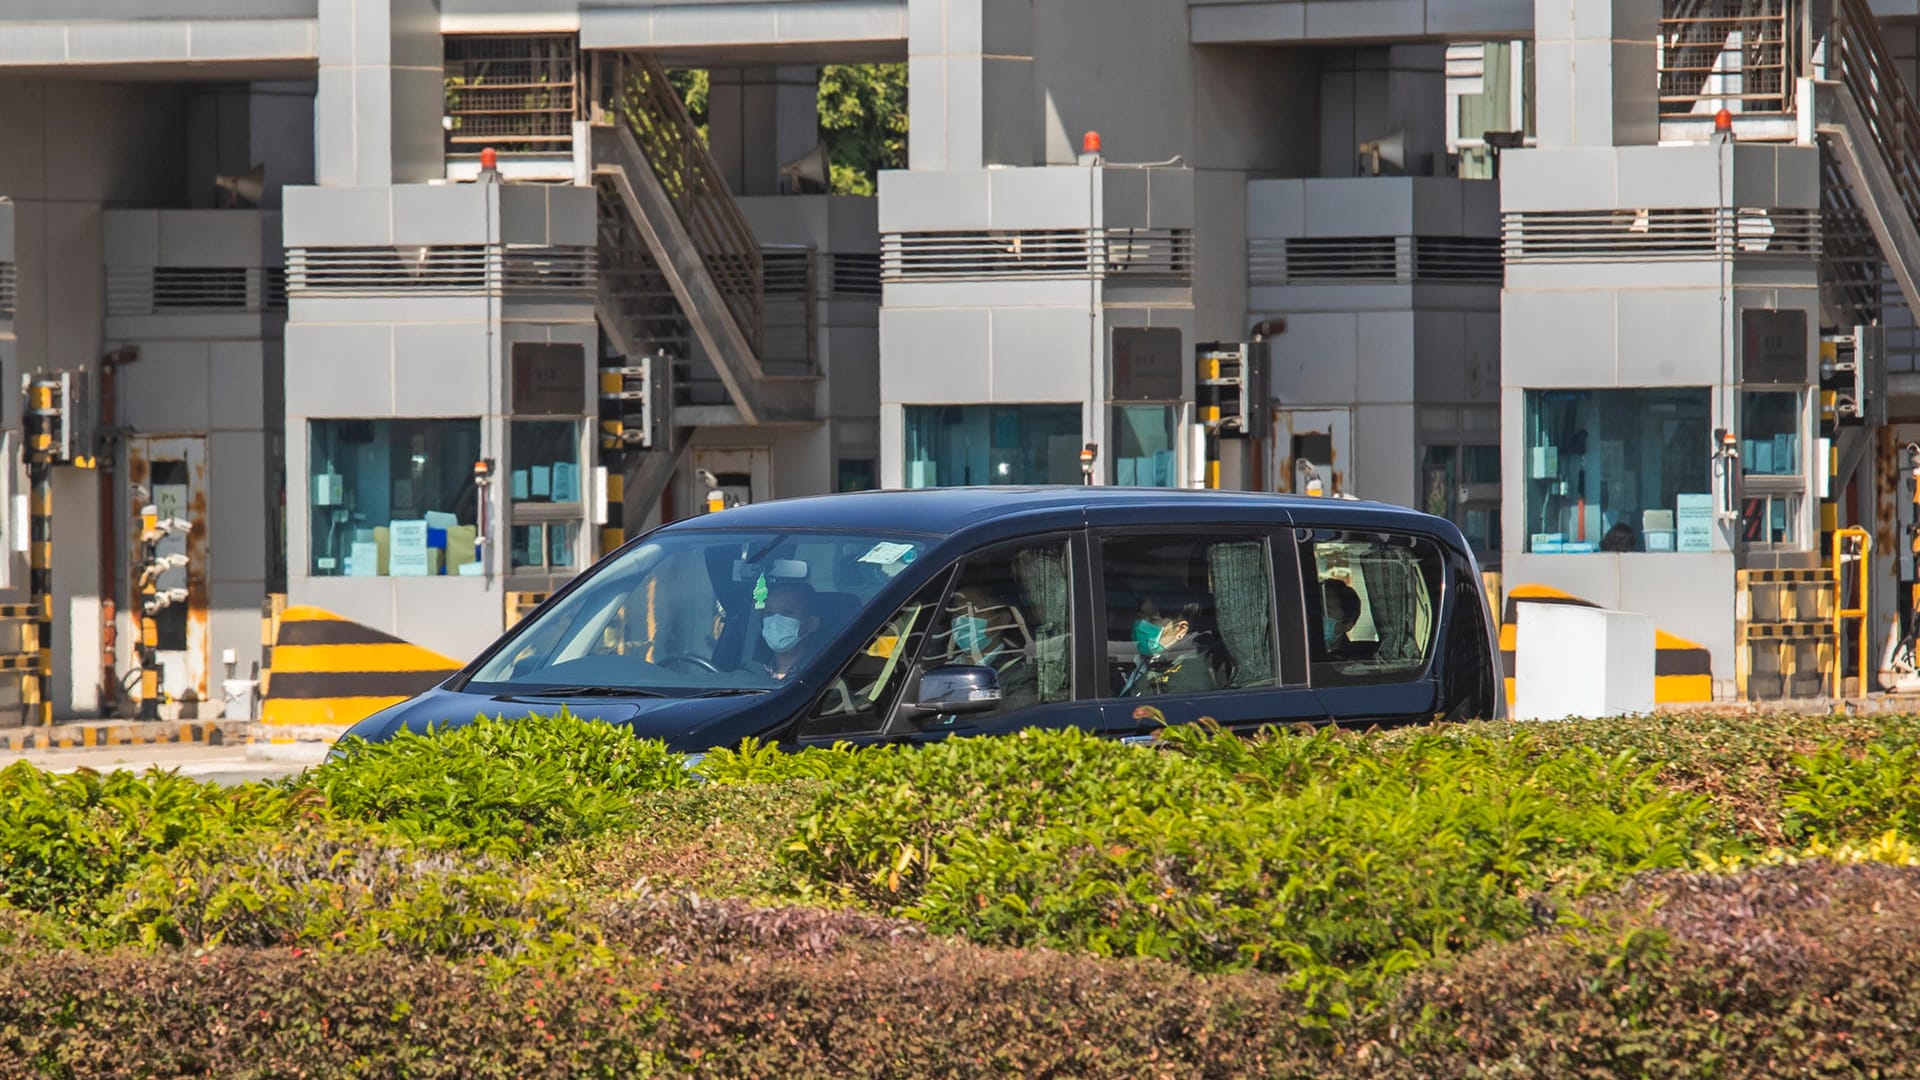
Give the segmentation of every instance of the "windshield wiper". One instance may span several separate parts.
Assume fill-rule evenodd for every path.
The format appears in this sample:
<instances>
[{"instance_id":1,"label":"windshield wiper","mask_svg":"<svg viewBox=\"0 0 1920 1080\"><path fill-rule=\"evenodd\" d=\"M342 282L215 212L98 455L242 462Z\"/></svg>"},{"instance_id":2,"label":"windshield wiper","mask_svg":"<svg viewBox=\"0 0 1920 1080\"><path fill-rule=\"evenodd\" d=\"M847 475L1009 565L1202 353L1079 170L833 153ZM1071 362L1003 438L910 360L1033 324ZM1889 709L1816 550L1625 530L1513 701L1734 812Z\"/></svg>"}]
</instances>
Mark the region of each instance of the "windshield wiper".
<instances>
[{"instance_id":1,"label":"windshield wiper","mask_svg":"<svg viewBox=\"0 0 1920 1080\"><path fill-rule=\"evenodd\" d=\"M659 691L638 688L601 685L578 685L574 686L541 686L512 689L505 696L516 697L664 697L670 696Z\"/></svg>"},{"instance_id":2,"label":"windshield wiper","mask_svg":"<svg viewBox=\"0 0 1920 1080\"><path fill-rule=\"evenodd\" d=\"M717 688L699 692L688 696L692 698L706 698L741 695L756 695L770 692L769 688L745 687L731 687L729 688Z\"/></svg>"}]
</instances>

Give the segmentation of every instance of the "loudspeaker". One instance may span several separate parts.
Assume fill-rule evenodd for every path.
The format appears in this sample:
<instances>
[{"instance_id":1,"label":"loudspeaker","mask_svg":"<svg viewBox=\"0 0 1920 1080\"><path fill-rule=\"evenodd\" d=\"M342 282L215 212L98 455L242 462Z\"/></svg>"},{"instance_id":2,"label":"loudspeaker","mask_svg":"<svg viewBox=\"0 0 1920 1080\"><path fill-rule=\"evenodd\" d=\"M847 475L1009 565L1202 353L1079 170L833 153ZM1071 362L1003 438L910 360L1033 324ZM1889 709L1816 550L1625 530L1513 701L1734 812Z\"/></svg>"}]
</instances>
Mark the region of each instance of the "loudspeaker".
<instances>
[{"instance_id":1,"label":"loudspeaker","mask_svg":"<svg viewBox=\"0 0 1920 1080\"><path fill-rule=\"evenodd\" d=\"M215 182L218 204L223 208L259 208L262 199L264 187L264 163L255 165L248 173L237 176L215 176Z\"/></svg>"},{"instance_id":2,"label":"loudspeaker","mask_svg":"<svg viewBox=\"0 0 1920 1080\"><path fill-rule=\"evenodd\" d=\"M783 194L824 194L829 190L830 170L827 152L823 142L817 144L801 157L780 166L780 188Z\"/></svg>"},{"instance_id":3,"label":"loudspeaker","mask_svg":"<svg viewBox=\"0 0 1920 1080\"><path fill-rule=\"evenodd\" d=\"M1359 148L1360 156L1366 160L1370 175L1380 175L1383 163L1396 170L1405 170L1405 131L1394 132L1378 140L1362 143Z\"/></svg>"}]
</instances>

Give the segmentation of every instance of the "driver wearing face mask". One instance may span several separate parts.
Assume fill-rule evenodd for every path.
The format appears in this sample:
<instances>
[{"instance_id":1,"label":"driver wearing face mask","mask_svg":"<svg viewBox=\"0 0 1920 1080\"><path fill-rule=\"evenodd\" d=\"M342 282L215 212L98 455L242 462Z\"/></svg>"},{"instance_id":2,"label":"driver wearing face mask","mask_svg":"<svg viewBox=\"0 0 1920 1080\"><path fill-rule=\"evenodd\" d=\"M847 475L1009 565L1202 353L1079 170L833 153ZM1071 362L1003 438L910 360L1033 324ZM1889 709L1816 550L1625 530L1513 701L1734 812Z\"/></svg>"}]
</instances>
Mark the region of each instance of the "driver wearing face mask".
<instances>
[{"instance_id":1,"label":"driver wearing face mask","mask_svg":"<svg viewBox=\"0 0 1920 1080\"><path fill-rule=\"evenodd\" d=\"M766 671L776 679L784 679L793 673L809 652L810 639L819 628L819 619L814 613L814 589L804 581L776 582L769 587L764 614L761 623L761 635L772 655Z\"/></svg>"},{"instance_id":2,"label":"driver wearing face mask","mask_svg":"<svg viewBox=\"0 0 1920 1080\"><path fill-rule=\"evenodd\" d=\"M1000 602L978 585L964 584L955 588L949 600L949 608L952 613L948 664L989 666L996 670L1004 707L1017 707L1035 701L1036 678L1031 657L1019 638L1024 631L1011 606Z\"/></svg>"}]
</instances>

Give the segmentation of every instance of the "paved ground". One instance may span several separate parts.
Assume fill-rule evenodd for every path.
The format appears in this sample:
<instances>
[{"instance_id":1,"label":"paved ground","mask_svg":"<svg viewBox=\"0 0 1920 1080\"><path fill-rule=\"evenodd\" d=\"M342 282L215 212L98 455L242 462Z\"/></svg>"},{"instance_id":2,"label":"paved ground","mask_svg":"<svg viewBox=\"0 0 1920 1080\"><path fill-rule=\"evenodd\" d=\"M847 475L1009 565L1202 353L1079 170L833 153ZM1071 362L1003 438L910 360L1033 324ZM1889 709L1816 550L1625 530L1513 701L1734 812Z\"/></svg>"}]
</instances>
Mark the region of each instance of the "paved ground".
<instances>
[{"instance_id":1,"label":"paved ground","mask_svg":"<svg viewBox=\"0 0 1920 1080\"><path fill-rule=\"evenodd\" d=\"M319 743L273 747L273 758L251 757L245 744L216 746L190 743L18 751L0 749L0 768L24 759L50 771L65 772L84 767L104 772L121 769L139 772L151 768L170 769L201 780L230 784L290 775L323 758L327 747Z\"/></svg>"}]
</instances>

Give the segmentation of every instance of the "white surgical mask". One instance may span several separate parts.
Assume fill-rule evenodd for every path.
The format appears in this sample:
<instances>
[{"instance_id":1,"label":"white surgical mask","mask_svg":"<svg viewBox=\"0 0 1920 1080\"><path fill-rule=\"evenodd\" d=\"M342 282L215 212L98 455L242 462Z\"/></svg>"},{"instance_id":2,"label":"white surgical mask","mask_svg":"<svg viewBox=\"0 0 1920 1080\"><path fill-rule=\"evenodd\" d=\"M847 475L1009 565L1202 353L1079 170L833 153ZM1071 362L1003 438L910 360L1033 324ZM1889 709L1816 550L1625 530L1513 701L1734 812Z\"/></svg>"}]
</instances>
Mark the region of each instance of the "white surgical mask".
<instances>
[{"instance_id":1,"label":"white surgical mask","mask_svg":"<svg viewBox=\"0 0 1920 1080\"><path fill-rule=\"evenodd\" d=\"M767 645L776 652L784 652L792 648L800 638L800 622L792 617L770 613L763 619L762 636Z\"/></svg>"}]
</instances>

